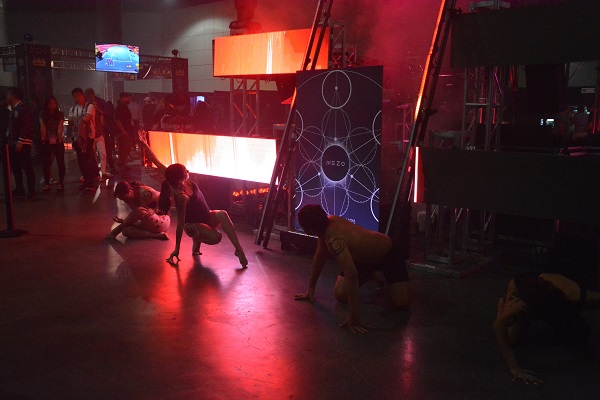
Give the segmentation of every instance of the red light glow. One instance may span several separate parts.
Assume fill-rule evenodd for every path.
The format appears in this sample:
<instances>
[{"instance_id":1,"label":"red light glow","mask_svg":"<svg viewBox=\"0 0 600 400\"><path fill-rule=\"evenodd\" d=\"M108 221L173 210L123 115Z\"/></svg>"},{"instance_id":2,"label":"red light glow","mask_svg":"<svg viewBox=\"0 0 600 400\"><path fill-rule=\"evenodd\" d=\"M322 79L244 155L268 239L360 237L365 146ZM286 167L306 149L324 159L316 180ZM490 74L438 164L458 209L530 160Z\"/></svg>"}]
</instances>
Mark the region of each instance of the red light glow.
<instances>
[{"instance_id":1,"label":"red light glow","mask_svg":"<svg viewBox=\"0 0 600 400\"><path fill-rule=\"evenodd\" d=\"M160 161L167 166L176 163L184 164L190 172L205 175L262 183L270 183L271 178L276 158L276 140L270 139L177 133L149 131L150 146Z\"/></svg>"},{"instance_id":2,"label":"red light glow","mask_svg":"<svg viewBox=\"0 0 600 400\"><path fill-rule=\"evenodd\" d=\"M214 42L214 77L221 77L253 75L266 75L295 73L302 68L306 48L310 37L311 29L301 29L266 33L232 36L216 38ZM328 69L329 44L328 40L324 40L320 52L316 69Z\"/></svg>"}]
</instances>

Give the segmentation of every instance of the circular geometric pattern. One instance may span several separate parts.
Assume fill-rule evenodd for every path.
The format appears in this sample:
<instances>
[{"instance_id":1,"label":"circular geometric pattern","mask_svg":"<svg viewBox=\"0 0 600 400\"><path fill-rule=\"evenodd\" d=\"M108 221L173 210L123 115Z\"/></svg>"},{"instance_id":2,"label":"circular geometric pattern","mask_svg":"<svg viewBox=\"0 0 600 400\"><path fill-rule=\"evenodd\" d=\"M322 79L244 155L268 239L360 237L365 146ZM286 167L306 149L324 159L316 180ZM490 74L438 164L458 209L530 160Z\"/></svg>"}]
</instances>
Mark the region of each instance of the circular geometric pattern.
<instances>
[{"instance_id":1,"label":"circular geometric pattern","mask_svg":"<svg viewBox=\"0 0 600 400\"><path fill-rule=\"evenodd\" d=\"M325 176L334 182L338 182L345 178L349 170L349 158L344 148L338 145L332 145L324 151L321 162L321 167Z\"/></svg>"},{"instance_id":2,"label":"circular geometric pattern","mask_svg":"<svg viewBox=\"0 0 600 400\"><path fill-rule=\"evenodd\" d=\"M344 107L350 100L352 93L352 83L348 75L343 71L336 70L336 71L329 72L323 81L322 86L322 96L325 103L332 109L339 109Z\"/></svg>"},{"instance_id":3,"label":"circular geometric pattern","mask_svg":"<svg viewBox=\"0 0 600 400\"><path fill-rule=\"evenodd\" d=\"M336 70L325 72L321 89L323 100L329 109L324 115L318 126L306 126L301 113L297 112L296 125L296 136L298 143L299 164L296 182L296 201L297 209L301 207L305 198L318 198L321 205L329 215L344 216L352 202L369 206L374 219L378 221L377 214L379 199L379 190L375 174L369 167L379 153L381 128L381 112L377 114L367 127L353 127L350 116L343 108L349 103L352 96L352 84L348 73L360 75L370 80L367 76L354 72Z\"/></svg>"}]
</instances>

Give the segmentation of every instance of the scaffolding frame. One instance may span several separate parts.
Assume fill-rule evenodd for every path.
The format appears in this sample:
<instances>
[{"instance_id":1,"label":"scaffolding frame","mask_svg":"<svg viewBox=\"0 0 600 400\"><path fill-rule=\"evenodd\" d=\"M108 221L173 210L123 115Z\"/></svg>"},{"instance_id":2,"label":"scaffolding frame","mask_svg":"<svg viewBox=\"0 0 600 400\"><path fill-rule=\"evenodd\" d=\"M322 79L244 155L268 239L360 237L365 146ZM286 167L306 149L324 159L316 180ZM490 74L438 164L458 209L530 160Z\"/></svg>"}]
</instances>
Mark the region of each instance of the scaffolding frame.
<instances>
[{"instance_id":1,"label":"scaffolding frame","mask_svg":"<svg viewBox=\"0 0 600 400\"><path fill-rule=\"evenodd\" d=\"M239 78L230 78L230 133L234 136L260 136L260 106L261 108L260 98L261 82L260 77L253 77L246 76ZM241 117L241 123L236 125L236 119Z\"/></svg>"},{"instance_id":2,"label":"scaffolding frame","mask_svg":"<svg viewBox=\"0 0 600 400\"><path fill-rule=\"evenodd\" d=\"M336 22L330 22L329 29L330 27L329 66L330 69L342 69L355 66L357 65L358 54L356 45L348 45L347 40L347 28L345 22L341 21Z\"/></svg>"},{"instance_id":3,"label":"scaffolding frame","mask_svg":"<svg viewBox=\"0 0 600 400\"><path fill-rule=\"evenodd\" d=\"M479 268L470 266L457 266L468 251L484 252L494 242L495 214L482 210L475 211L464 208L449 207L426 203L424 261L412 264L419 269L454 277L462 277ZM450 132L430 132L429 147L447 147L447 140L453 139L452 147L464 150L478 148L485 151L499 150L505 94L509 87L513 67L486 66L484 67L466 67L464 73L464 90L462 130ZM497 10L511 6L507 1L494 0L470 3L470 11ZM478 145L478 135L483 134L483 145ZM435 139L441 139L441 143L435 146Z\"/></svg>"}]
</instances>

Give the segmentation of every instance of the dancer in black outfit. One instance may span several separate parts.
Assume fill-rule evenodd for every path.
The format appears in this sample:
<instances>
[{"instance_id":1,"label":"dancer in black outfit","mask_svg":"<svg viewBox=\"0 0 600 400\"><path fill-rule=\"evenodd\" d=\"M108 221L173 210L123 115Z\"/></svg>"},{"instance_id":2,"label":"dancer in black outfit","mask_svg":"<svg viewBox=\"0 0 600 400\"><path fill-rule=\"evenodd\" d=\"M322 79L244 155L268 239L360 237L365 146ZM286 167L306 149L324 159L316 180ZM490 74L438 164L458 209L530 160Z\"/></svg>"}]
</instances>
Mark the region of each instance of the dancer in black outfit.
<instances>
[{"instance_id":1,"label":"dancer in black outfit","mask_svg":"<svg viewBox=\"0 0 600 400\"><path fill-rule=\"evenodd\" d=\"M162 185L159 200L159 208L165 210L170 209L172 197L175 201L178 221L177 225L175 250L171 253L167 261L173 265L179 261L180 245L183 232L193 239L192 255L200 255L200 247L202 243L213 245L220 243L223 235L217 230L220 226L235 248L235 254L243 268L247 268L248 262L243 249L240 243L234 226L227 212L223 210L212 210L208 207L204 195L195 183L189 180L189 173L183 164L173 164L167 168L161 163L145 141L142 134L139 141L145 149L149 158L158 168L165 178Z\"/></svg>"}]
</instances>

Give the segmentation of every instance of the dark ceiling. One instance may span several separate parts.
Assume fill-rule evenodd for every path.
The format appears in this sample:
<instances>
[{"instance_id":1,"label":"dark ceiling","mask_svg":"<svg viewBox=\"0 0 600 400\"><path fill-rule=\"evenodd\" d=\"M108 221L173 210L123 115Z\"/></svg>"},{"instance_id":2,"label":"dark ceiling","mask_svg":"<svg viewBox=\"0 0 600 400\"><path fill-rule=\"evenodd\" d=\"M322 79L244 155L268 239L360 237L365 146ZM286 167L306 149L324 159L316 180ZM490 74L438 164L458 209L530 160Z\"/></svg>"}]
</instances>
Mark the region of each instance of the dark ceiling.
<instances>
[{"instance_id":1,"label":"dark ceiling","mask_svg":"<svg viewBox=\"0 0 600 400\"><path fill-rule=\"evenodd\" d=\"M4 0L6 11L27 12L95 12L98 2L102 6L112 2L121 2L123 11L158 11L171 8L180 8L216 2L224 0L55 0L51 1L47 0Z\"/></svg>"}]
</instances>

